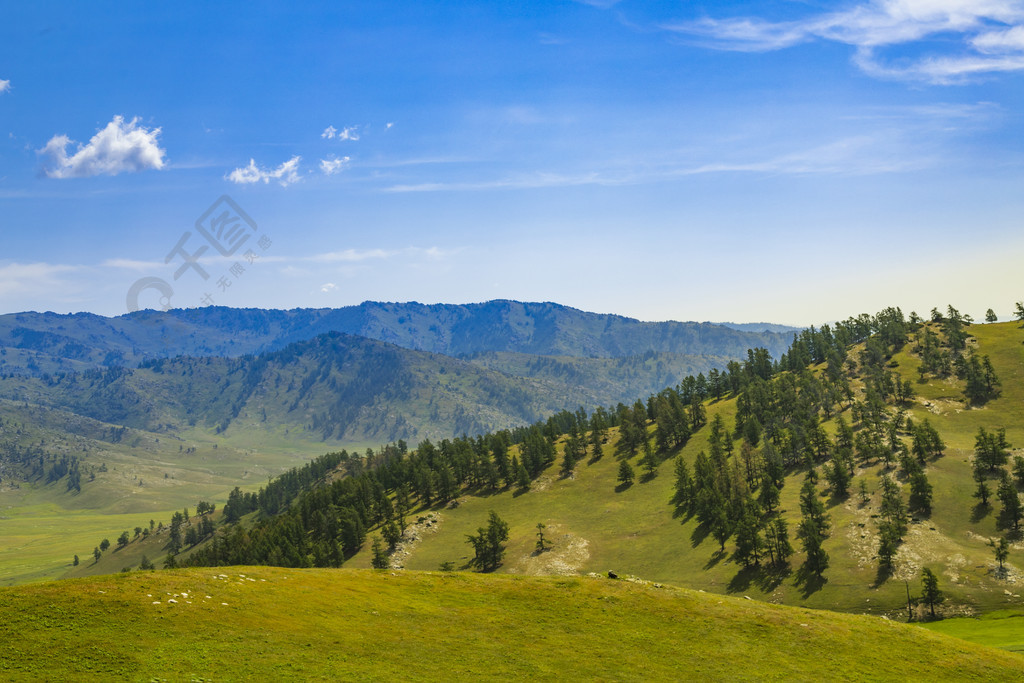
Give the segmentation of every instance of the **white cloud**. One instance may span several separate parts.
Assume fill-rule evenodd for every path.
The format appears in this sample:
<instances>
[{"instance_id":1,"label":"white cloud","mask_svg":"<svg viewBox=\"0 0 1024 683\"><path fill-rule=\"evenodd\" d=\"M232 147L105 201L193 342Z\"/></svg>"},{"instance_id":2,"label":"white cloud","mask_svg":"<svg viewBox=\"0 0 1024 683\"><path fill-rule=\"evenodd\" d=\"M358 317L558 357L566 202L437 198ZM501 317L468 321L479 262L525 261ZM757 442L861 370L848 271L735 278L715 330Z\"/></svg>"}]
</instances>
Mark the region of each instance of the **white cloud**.
<instances>
[{"instance_id":1,"label":"white cloud","mask_svg":"<svg viewBox=\"0 0 1024 683\"><path fill-rule=\"evenodd\" d=\"M392 122L387 122L385 126L387 130L388 129L391 129L394 125L394 123Z\"/></svg>"},{"instance_id":2,"label":"white cloud","mask_svg":"<svg viewBox=\"0 0 1024 683\"><path fill-rule=\"evenodd\" d=\"M358 130L358 126L345 127L340 131L332 126L328 126L321 134L321 138L332 139L337 139L340 141L354 141L359 140Z\"/></svg>"},{"instance_id":3,"label":"white cloud","mask_svg":"<svg viewBox=\"0 0 1024 683\"><path fill-rule=\"evenodd\" d=\"M35 294L73 290L61 277L67 274L81 270L82 266L77 266L39 262L27 263L10 262L0 266L0 295L8 296L15 294Z\"/></svg>"},{"instance_id":4,"label":"white cloud","mask_svg":"<svg viewBox=\"0 0 1024 683\"><path fill-rule=\"evenodd\" d=\"M256 165L255 160L251 158L248 166L234 169L231 173L227 175L226 179L237 184L250 184L260 182L267 183L271 180L277 180L283 188L299 181L298 167L301 160L301 156L294 156L273 170L269 170Z\"/></svg>"},{"instance_id":5,"label":"white cloud","mask_svg":"<svg viewBox=\"0 0 1024 683\"><path fill-rule=\"evenodd\" d=\"M867 73L878 77L920 80L941 84L960 82L979 74L1024 70L1024 0L870 0L841 11L822 14L796 21L776 22L748 17L718 20L710 18L699 21L664 25L670 31L705 39L707 45L720 49L755 52L776 50L816 40L839 42L856 47L854 63ZM902 57L897 65L889 65L879 54L882 48L907 45L941 37L930 44L930 49L945 49L948 53L923 55L915 58Z\"/></svg>"},{"instance_id":6,"label":"white cloud","mask_svg":"<svg viewBox=\"0 0 1024 683\"><path fill-rule=\"evenodd\" d=\"M2 93L10 90L10 81L6 80L0 79L0 93Z\"/></svg>"},{"instance_id":7,"label":"white cloud","mask_svg":"<svg viewBox=\"0 0 1024 683\"><path fill-rule=\"evenodd\" d=\"M311 256L306 258L305 260L317 262L357 262L372 259L388 258L395 253L380 249L359 250L355 249L347 249L341 251L324 253Z\"/></svg>"},{"instance_id":8,"label":"white cloud","mask_svg":"<svg viewBox=\"0 0 1024 683\"><path fill-rule=\"evenodd\" d=\"M346 156L341 158L331 157L327 159L321 159L319 165L323 174L328 175L332 175L340 171L344 165L350 161L350 157Z\"/></svg>"},{"instance_id":9,"label":"white cloud","mask_svg":"<svg viewBox=\"0 0 1024 683\"><path fill-rule=\"evenodd\" d=\"M320 287L320 293L328 293L337 289L337 285L333 283L326 283Z\"/></svg>"},{"instance_id":10,"label":"white cloud","mask_svg":"<svg viewBox=\"0 0 1024 683\"><path fill-rule=\"evenodd\" d=\"M76 143L65 135L55 135L39 153L49 156L51 163L44 168L45 174L51 178L89 177L164 168L166 151L160 148L157 140L161 128L148 129L138 125L139 118L134 118L126 124L122 116L115 116L107 126L95 134L86 146ZM78 146L73 155L68 156L67 148L70 143Z\"/></svg>"}]
</instances>

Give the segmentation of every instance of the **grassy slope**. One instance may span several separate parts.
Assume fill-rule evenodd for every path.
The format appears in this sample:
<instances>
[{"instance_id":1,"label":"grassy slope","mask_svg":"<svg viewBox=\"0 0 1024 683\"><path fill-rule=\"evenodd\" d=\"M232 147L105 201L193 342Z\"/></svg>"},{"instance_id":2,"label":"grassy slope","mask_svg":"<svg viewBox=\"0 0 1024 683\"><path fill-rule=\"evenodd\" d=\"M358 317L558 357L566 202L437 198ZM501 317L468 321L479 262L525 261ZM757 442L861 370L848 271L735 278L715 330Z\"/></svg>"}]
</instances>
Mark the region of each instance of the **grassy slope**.
<instances>
[{"instance_id":1,"label":"grassy slope","mask_svg":"<svg viewBox=\"0 0 1024 683\"><path fill-rule=\"evenodd\" d=\"M927 623L921 626L935 632L961 638L965 640L1024 654L1024 610L1000 610L986 614L978 618L958 618Z\"/></svg>"},{"instance_id":2,"label":"grassy slope","mask_svg":"<svg viewBox=\"0 0 1024 683\"><path fill-rule=\"evenodd\" d=\"M148 526L150 518L167 523L173 511L193 507L202 498L221 506L234 486L253 491L270 478L323 452L324 444L269 438L258 444L251 443L243 432L237 438L216 436L206 430L192 429L177 436L130 430L118 444L98 438L110 425L39 407L25 408L11 401L0 401L0 418L26 425L18 439L24 446L43 442L46 453L77 455L82 461L82 492L68 492L65 478L53 483L0 481L0 584L6 585L58 577L69 569L76 553L83 562L92 563L91 551L105 537L113 543L121 531ZM194 453L179 452L179 446L196 448ZM95 481L88 481L87 468L95 470ZM118 564L107 569L117 571L126 564ZM108 471L98 471L104 463Z\"/></svg>"},{"instance_id":3,"label":"grassy slope","mask_svg":"<svg viewBox=\"0 0 1024 683\"><path fill-rule=\"evenodd\" d=\"M825 543L832 560L824 583L800 582L797 571L804 557L798 552L792 560L793 572L779 576L743 569L731 559L732 541L722 555L712 537L705 537L694 519L674 518L670 503L673 481L671 460L662 463L657 478L616 491L617 461L608 445L604 459L579 465L574 480L558 479L556 463L526 495L503 494L464 498L458 508L440 511L442 522L424 533L405 562L407 568L433 570L446 560L462 566L472 554L464 537L486 522L488 510L494 509L512 528L503 573L601 572L611 569L650 579L718 592L747 595L768 601L855 612L905 614L907 578L914 595L920 592L920 568L927 565L939 575L942 589L950 596L947 613L983 611L1021 604L1019 587L994 577L994 561L985 539L997 534L994 513L975 515L969 462L977 426L1008 426L1007 436L1015 446L1024 446L1024 332L1011 323L971 327L982 353L990 354L1003 384L1003 396L981 409L957 411L952 404L936 402L939 397L961 397L957 385L935 380L916 386L923 400L910 411L915 421L929 417L949 446L944 457L928 465L927 475L935 488L933 515L913 524L900 553L895 577L877 585L876 527L871 515L877 512L878 494L864 507L854 494L846 501L825 500L832 518L832 535ZM781 495L793 545L799 549L794 530L799 517L798 495L803 472L791 474ZM555 549L538 557L533 552L537 522L547 523ZM864 477L873 493L883 468L880 463L861 470L850 488L855 493ZM690 461L707 443L706 427L681 451ZM722 401L709 406L709 419L719 411L731 426L736 402ZM896 357L902 373L916 381L916 360L905 352ZM349 566L369 566L368 551L351 560ZM1011 579L1018 576L1014 564L1020 543L1010 557Z\"/></svg>"},{"instance_id":4,"label":"grassy slope","mask_svg":"<svg viewBox=\"0 0 1024 683\"><path fill-rule=\"evenodd\" d=\"M0 675L7 679L142 680L268 680L326 678L337 680L461 680L527 678L535 680L677 680L684 678L723 680L1008 680L1024 669L1024 658L883 620L781 607L683 590L604 580L338 570L288 570L262 568L232 568L222 580L213 569L139 573L0 589Z\"/></svg>"}]
</instances>

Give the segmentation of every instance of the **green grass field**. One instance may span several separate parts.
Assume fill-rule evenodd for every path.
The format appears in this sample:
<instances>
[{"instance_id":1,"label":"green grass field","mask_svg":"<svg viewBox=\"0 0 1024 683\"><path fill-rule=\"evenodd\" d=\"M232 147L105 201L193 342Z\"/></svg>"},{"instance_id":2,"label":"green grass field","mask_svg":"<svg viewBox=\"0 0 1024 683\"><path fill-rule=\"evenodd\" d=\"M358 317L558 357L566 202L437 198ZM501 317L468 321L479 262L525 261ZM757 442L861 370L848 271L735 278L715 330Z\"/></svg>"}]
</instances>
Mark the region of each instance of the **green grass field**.
<instances>
[{"instance_id":1,"label":"green grass field","mask_svg":"<svg viewBox=\"0 0 1024 683\"><path fill-rule=\"evenodd\" d=\"M28 425L21 437L24 443L46 442L51 451L77 455L96 478L82 477L82 492L67 491L65 479L50 484L40 481L0 482L0 586L59 577L70 569L76 553L83 563L92 561L91 551L105 537L113 543L122 531L148 526L150 518L167 524L173 511L193 507L200 499L222 505L233 487L254 490L290 467L300 466L329 448L322 443L302 440L302 435L264 434L260 441L254 432L239 431L237 437L225 437L197 428L171 435L132 430L117 444L95 437L102 423L87 424L61 411L21 407L9 401L0 401L0 417Z\"/></svg>"},{"instance_id":2,"label":"green grass field","mask_svg":"<svg viewBox=\"0 0 1024 683\"><path fill-rule=\"evenodd\" d=\"M244 568L143 572L0 589L0 675L7 680L361 680L784 680L789 681L940 680L1005 681L1021 676L1023 657L880 619L777 606L685 590L604 579L345 570L297 570Z\"/></svg>"},{"instance_id":3,"label":"green grass field","mask_svg":"<svg viewBox=\"0 0 1024 683\"><path fill-rule=\"evenodd\" d=\"M988 613L976 618L956 618L922 624L922 626L934 632L956 637L969 641L1024 654L1024 610L1017 609L1013 610L1000 610Z\"/></svg>"}]
</instances>

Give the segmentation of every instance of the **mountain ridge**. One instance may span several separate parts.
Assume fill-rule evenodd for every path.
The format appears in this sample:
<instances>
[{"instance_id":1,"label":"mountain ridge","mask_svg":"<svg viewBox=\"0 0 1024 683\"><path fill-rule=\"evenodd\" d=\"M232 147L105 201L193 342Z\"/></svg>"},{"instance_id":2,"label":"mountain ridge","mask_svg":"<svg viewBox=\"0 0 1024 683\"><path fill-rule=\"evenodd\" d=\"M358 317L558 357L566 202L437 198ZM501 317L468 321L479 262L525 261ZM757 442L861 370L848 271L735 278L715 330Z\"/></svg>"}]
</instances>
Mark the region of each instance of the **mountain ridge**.
<instances>
[{"instance_id":1,"label":"mountain ridge","mask_svg":"<svg viewBox=\"0 0 1024 683\"><path fill-rule=\"evenodd\" d=\"M160 311L144 310L110 318L88 313L66 314L25 312L0 315L0 372L39 373L136 364L144 360L178 355L235 357L271 351L329 332L342 332L396 344L403 347L455 356L474 353L505 351L541 355L614 358L644 354L648 351L741 358L749 348L764 347L775 356L784 351L791 336L780 332L752 332L710 323L668 321L653 323L618 315L590 313L558 304L495 300L476 304L434 304L373 302L333 309L240 309L217 307Z\"/></svg>"}]
</instances>

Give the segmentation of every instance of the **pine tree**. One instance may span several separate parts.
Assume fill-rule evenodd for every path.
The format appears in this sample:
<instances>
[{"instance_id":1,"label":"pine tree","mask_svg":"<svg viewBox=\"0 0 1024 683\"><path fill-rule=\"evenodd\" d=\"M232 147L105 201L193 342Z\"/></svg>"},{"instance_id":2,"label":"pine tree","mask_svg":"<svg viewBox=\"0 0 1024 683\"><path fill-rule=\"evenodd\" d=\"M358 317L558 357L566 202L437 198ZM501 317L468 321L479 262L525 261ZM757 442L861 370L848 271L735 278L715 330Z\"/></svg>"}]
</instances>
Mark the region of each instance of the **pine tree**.
<instances>
[{"instance_id":1,"label":"pine tree","mask_svg":"<svg viewBox=\"0 0 1024 683\"><path fill-rule=\"evenodd\" d=\"M514 470L516 474L516 483L518 488L522 490L528 489L530 486L530 480L529 475L526 469L518 460L514 455L512 462Z\"/></svg>"},{"instance_id":2,"label":"pine tree","mask_svg":"<svg viewBox=\"0 0 1024 683\"><path fill-rule=\"evenodd\" d=\"M923 588L921 600L930 607L931 618L935 619L935 606L942 603L945 599L943 594L938 585L938 577L927 567L922 569L922 576Z\"/></svg>"},{"instance_id":3,"label":"pine tree","mask_svg":"<svg viewBox=\"0 0 1024 683\"><path fill-rule=\"evenodd\" d=\"M1024 506L1010 477L1004 470L1001 481L997 489L997 496L1000 500L1002 508L999 514L999 521L1001 528L1011 528L1015 531L1019 529L1020 522L1024 514Z\"/></svg>"},{"instance_id":4,"label":"pine tree","mask_svg":"<svg viewBox=\"0 0 1024 683\"><path fill-rule=\"evenodd\" d=\"M490 571L497 568L501 564L505 551L504 542L508 540L509 526L492 510L489 515L488 526L479 528L477 535L467 535L467 542L474 547L474 558L469 562L481 571Z\"/></svg>"},{"instance_id":5,"label":"pine tree","mask_svg":"<svg viewBox=\"0 0 1024 683\"><path fill-rule=\"evenodd\" d=\"M627 460L623 459L620 465L617 480L624 487L630 486L633 482L635 475L634 471Z\"/></svg>"},{"instance_id":6,"label":"pine tree","mask_svg":"<svg viewBox=\"0 0 1024 683\"><path fill-rule=\"evenodd\" d=\"M675 478L674 493L672 501L678 509L687 509L691 508L694 484L690 474L688 465L681 454L675 458L674 464Z\"/></svg>"},{"instance_id":7,"label":"pine tree","mask_svg":"<svg viewBox=\"0 0 1024 683\"><path fill-rule=\"evenodd\" d=\"M825 466L825 475L832 491L832 495L839 499L846 498L852 477L846 464L838 455L832 459L831 463Z\"/></svg>"},{"instance_id":8,"label":"pine tree","mask_svg":"<svg viewBox=\"0 0 1024 683\"><path fill-rule=\"evenodd\" d=\"M762 537L762 528L760 512L751 499L745 506L745 510L736 526L735 536L736 548L734 557L746 567L760 564L760 558L764 550L764 541Z\"/></svg>"},{"instance_id":9,"label":"pine tree","mask_svg":"<svg viewBox=\"0 0 1024 683\"><path fill-rule=\"evenodd\" d=\"M932 493L933 488L923 470L918 470L911 475L910 481L911 491L909 501L909 506L911 510L917 511L924 515L930 515L931 511Z\"/></svg>"},{"instance_id":10,"label":"pine tree","mask_svg":"<svg viewBox=\"0 0 1024 683\"><path fill-rule=\"evenodd\" d=\"M980 506L988 506L988 503L991 491L986 482L984 475L980 469L975 468L973 475L973 477L977 485L972 497L978 498Z\"/></svg>"},{"instance_id":11,"label":"pine tree","mask_svg":"<svg viewBox=\"0 0 1024 683\"><path fill-rule=\"evenodd\" d=\"M390 565L389 557L379 536L375 536L371 548L372 555L371 562L372 567L376 569L388 569Z\"/></svg>"},{"instance_id":12,"label":"pine tree","mask_svg":"<svg viewBox=\"0 0 1024 683\"><path fill-rule=\"evenodd\" d=\"M544 533L546 526L544 523L540 522L536 525L537 531L537 540L535 546L536 552L541 553L551 548L551 543L545 538Z\"/></svg>"},{"instance_id":13,"label":"pine tree","mask_svg":"<svg viewBox=\"0 0 1024 683\"><path fill-rule=\"evenodd\" d=\"M1000 572L1002 572L1004 568L1004 561L1008 558L1009 554L1010 545L1006 538L1000 538L998 543L993 539L990 540L988 545L993 548L995 557L999 565Z\"/></svg>"},{"instance_id":14,"label":"pine tree","mask_svg":"<svg viewBox=\"0 0 1024 683\"><path fill-rule=\"evenodd\" d=\"M766 537L766 547L774 566L781 566L786 564L793 553L793 548L789 540L788 530L788 526L784 519L780 517L776 517L773 521L768 524L765 531Z\"/></svg>"}]
</instances>

